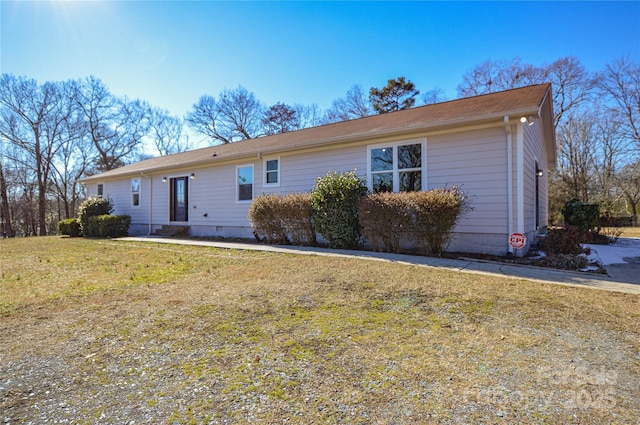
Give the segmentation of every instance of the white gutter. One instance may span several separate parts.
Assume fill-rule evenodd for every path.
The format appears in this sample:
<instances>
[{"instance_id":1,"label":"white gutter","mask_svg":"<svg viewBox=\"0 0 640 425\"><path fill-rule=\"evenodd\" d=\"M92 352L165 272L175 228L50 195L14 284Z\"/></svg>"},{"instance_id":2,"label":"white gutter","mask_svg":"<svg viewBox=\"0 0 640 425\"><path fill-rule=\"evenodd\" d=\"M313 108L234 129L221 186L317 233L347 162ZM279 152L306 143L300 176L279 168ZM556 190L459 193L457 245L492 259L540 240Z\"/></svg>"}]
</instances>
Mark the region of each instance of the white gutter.
<instances>
[{"instance_id":1,"label":"white gutter","mask_svg":"<svg viewBox=\"0 0 640 425\"><path fill-rule=\"evenodd\" d=\"M513 182L512 178L513 174L513 169L512 158L513 154L512 149L512 134L508 115L504 115L504 122L507 138L507 199L508 221L508 234L511 234L513 230ZM513 254L514 250L508 243L508 252Z\"/></svg>"}]
</instances>

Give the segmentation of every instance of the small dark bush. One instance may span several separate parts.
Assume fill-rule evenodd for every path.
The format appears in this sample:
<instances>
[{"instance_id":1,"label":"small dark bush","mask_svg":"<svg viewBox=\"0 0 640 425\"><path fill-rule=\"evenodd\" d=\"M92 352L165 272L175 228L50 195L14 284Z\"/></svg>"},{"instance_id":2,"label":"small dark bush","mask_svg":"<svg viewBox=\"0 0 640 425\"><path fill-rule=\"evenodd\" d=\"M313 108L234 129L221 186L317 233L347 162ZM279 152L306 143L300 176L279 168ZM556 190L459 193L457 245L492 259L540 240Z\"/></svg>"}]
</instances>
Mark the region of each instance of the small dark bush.
<instances>
[{"instance_id":1,"label":"small dark bush","mask_svg":"<svg viewBox=\"0 0 640 425\"><path fill-rule=\"evenodd\" d=\"M570 226L558 229L552 229L548 231L546 236L540 241L541 249L549 255L552 254L579 254L583 252L581 244L586 238L585 233L587 232L580 231L577 227Z\"/></svg>"},{"instance_id":2,"label":"small dark bush","mask_svg":"<svg viewBox=\"0 0 640 425\"><path fill-rule=\"evenodd\" d=\"M69 219L61 220L58 224L59 235L67 235L73 237L77 237L82 236L82 233L80 224L80 220L77 218L71 218Z\"/></svg>"},{"instance_id":3,"label":"small dark bush","mask_svg":"<svg viewBox=\"0 0 640 425\"><path fill-rule=\"evenodd\" d=\"M339 174L334 172L318 178L312 193L313 218L317 232L327 239L331 248L355 248L361 243L361 237L357 206L358 202L368 191L364 182L354 171Z\"/></svg>"},{"instance_id":4,"label":"small dark bush","mask_svg":"<svg viewBox=\"0 0 640 425\"><path fill-rule=\"evenodd\" d=\"M89 217L86 236L91 237L120 237L128 235L128 231L131 221L131 217L127 215L119 215L117 216L104 214L106 215L94 216Z\"/></svg>"},{"instance_id":5,"label":"small dark bush","mask_svg":"<svg viewBox=\"0 0 640 425\"><path fill-rule=\"evenodd\" d=\"M81 229L84 236L91 236L90 232L86 231L89 225L89 218L93 216L108 215L113 211L113 203L108 199L100 197L90 197L81 203L79 210L78 217L80 221Z\"/></svg>"},{"instance_id":6,"label":"small dark bush","mask_svg":"<svg viewBox=\"0 0 640 425\"><path fill-rule=\"evenodd\" d=\"M589 262L585 256L572 254L552 254L547 256L540 259L537 264L543 267L549 267L558 269L573 270L577 270L585 268Z\"/></svg>"},{"instance_id":7,"label":"small dark bush","mask_svg":"<svg viewBox=\"0 0 640 425\"><path fill-rule=\"evenodd\" d=\"M596 231L599 225L600 217L599 206L592 204L586 204L574 199L566 203L562 210L565 222L565 225L577 227L580 231Z\"/></svg>"}]
</instances>

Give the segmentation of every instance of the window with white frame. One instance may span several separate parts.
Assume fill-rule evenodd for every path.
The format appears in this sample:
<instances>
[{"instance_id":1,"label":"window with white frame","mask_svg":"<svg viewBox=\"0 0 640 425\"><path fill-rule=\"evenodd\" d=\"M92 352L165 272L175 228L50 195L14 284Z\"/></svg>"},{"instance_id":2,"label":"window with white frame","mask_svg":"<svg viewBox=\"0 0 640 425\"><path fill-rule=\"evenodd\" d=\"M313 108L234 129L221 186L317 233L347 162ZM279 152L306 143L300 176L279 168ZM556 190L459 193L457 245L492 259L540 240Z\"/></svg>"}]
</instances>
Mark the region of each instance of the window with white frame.
<instances>
[{"instance_id":1,"label":"window with white frame","mask_svg":"<svg viewBox=\"0 0 640 425\"><path fill-rule=\"evenodd\" d=\"M264 162L264 167L265 173L264 180L264 184L268 186L278 186L280 182L280 168L279 166L280 162L279 158L274 158L270 159L266 159Z\"/></svg>"},{"instance_id":2,"label":"window with white frame","mask_svg":"<svg viewBox=\"0 0 640 425\"><path fill-rule=\"evenodd\" d=\"M101 183L99 184L97 184L97 196L102 199L104 190L104 185Z\"/></svg>"},{"instance_id":3,"label":"window with white frame","mask_svg":"<svg viewBox=\"0 0 640 425\"><path fill-rule=\"evenodd\" d=\"M370 177L370 188L374 193L383 192L403 192L418 191L422 190L423 184L423 142L415 143L406 142L384 145L372 146L368 148L369 155L368 168L368 174Z\"/></svg>"},{"instance_id":4,"label":"window with white frame","mask_svg":"<svg viewBox=\"0 0 640 425\"><path fill-rule=\"evenodd\" d=\"M237 201L251 201L253 198L253 165L248 165L244 166L240 166L236 167L237 183Z\"/></svg>"},{"instance_id":5,"label":"window with white frame","mask_svg":"<svg viewBox=\"0 0 640 425\"><path fill-rule=\"evenodd\" d=\"M140 179L138 178L133 178L135 179L131 179L132 201L132 206L139 206L140 204Z\"/></svg>"}]
</instances>

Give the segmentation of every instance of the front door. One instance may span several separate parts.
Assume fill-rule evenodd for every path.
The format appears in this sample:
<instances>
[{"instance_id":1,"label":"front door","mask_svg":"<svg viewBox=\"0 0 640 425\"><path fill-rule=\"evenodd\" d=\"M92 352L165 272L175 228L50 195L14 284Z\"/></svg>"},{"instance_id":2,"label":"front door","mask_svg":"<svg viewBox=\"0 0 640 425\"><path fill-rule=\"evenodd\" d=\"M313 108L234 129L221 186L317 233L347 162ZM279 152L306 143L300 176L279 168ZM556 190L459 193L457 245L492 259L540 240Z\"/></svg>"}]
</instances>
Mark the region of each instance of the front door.
<instances>
[{"instance_id":1,"label":"front door","mask_svg":"<svg viewBox=\"0 0 640 425\"><path fill-rule=\"evenodd\" d=\"M170 211L170 221L184 222L188 221L188 178L186 177L171 178Z\"/></svg>"}]
</instances>

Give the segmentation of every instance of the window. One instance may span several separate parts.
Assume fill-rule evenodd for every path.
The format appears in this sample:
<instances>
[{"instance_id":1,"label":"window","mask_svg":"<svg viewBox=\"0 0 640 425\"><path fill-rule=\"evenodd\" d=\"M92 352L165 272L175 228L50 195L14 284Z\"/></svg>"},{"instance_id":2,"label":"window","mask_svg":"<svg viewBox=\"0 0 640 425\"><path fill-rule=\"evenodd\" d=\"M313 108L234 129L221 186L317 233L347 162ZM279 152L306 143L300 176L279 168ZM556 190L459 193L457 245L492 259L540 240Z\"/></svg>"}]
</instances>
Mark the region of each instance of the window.
<instances>
[{"instance_id":1,"label":"window","mask_svg":"<svg viewBox=\"0 0 640 425\"><path fill-rule=\"evenodd\" d=\"M253 197L253 165L249 165L247 166L239 166L236 168L237 176L237 201L251 201Z\"/></svg>"},{"instance_id":2,"label":"window","mask_svg":"<svg viewBox=\"0 0 640 425\"><path fill-rule=\"evenodd\" d=\"M138 178L133 178L135 179L131 179L132 199L132 206L139 206L140 204L140 179Z\"/></svg>"},{"instance_id":3,"label":"window","mask_svg":"<svg viewBox=\"0 0 640 425\"><path fill-rule=\"evenodd\" d=\"M387 146L369 148L369 175L371 176L370 187L374 193L383 192L403 192L418 191L422 190L423 180L422 168L423 156L423 143L414 143L410 144L391 144Z\"/></svg>"},{"instance_id":4,"label":"window","mask_svg":"<svg viewBox=\"0 0 640 425\"><path fill-rule=\"evenodd\" d=\"M275 186L279 185L279 159L269 159L264 161L264 168L265 172L264 183L266 185L271 185Z\"/></svg>"},{"instance_id":5,"label":"window","mask_svg":"<svg viewBox=\"0 0 640 425\"><path fill-rule=\"evenodd\" d=\"M97 184L97 196L100 198L104 197L103 196L103 192L104 192L103 188L103 184Z\"/></svg>"}]
</instances>

